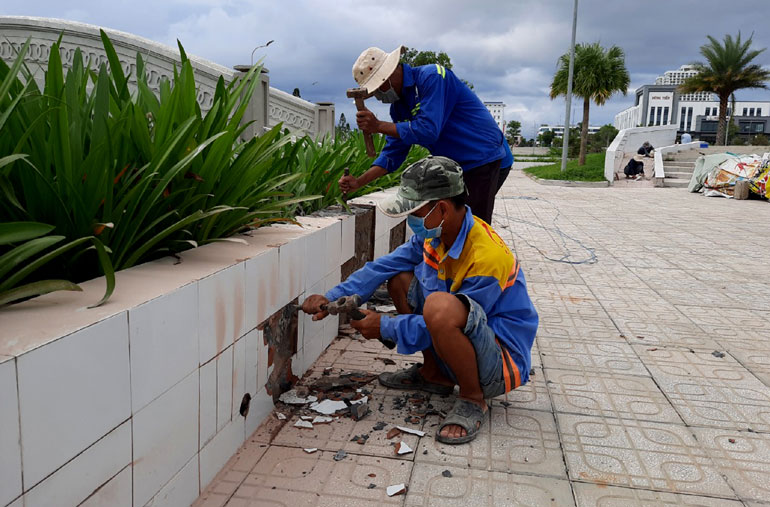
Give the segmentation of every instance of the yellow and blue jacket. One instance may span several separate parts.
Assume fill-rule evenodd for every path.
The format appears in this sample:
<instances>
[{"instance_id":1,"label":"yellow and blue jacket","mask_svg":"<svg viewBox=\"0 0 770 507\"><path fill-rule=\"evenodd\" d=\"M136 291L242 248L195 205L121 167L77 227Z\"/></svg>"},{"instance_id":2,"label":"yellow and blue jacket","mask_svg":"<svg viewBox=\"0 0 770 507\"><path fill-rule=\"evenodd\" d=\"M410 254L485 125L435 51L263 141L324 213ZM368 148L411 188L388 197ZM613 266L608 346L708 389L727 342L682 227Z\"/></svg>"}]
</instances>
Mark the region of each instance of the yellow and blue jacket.
<instances>
[{"instance_id":1,"label":"yellow and blue jacket","mask_svg":"<svg viewBox=\"0 0 770 507\"><path fill-rule=\"evenodd\" d=\"M514 389L528 381L531 364L531 350L538 325L538 315L528 295L525 279L518 261L502 239L488 224L473 215L468 207L460 232L453 245L448 249L437 239L421 241L415 236L391 253L367 264L342 283L327 292L326 296L330 301L346 295L358 294L366 301L383 282L402 272L413 272L425 296L438 291L464 295L476 301L485 311L489 325L495 333L502 347L507 390ZM395 342L399 353L408 354L427 349L431 344L431 338L422 315L399 315L395 317L383 316L381 320L381 336Z\"/></svg>"}]
</instances>

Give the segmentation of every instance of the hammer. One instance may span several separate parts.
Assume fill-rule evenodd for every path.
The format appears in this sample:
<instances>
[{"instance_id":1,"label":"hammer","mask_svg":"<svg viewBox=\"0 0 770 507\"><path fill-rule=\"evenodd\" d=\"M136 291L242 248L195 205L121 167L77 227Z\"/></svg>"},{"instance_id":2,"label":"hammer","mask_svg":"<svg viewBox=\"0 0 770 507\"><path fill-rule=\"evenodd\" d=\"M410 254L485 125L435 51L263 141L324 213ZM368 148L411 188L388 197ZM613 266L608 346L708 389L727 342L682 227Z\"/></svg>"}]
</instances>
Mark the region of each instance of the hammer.
<instances>
[{"instance_id":1,"label":"hammer","mask_svg":"<svg viewBox=\"0 0 770 507\"><path fill-rule=\"evenodd\" d=\"M352 88L347 90L347 97L354 99L358 111L366 110L364 103L364 101L369 95L364 88ZM364 133L364 138L366 147L367 155L373 159L376 155L372 137L370 133Z\"/></svg>"}]
</instances>

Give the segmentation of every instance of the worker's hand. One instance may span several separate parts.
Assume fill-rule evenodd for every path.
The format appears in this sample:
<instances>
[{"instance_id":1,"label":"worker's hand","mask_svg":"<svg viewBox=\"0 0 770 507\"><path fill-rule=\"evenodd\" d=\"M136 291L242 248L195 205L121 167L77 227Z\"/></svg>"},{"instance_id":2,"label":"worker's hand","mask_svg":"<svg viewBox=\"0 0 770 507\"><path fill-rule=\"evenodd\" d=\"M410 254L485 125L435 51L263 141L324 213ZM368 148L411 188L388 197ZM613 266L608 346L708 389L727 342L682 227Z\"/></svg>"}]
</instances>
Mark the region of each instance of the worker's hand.
<instances>
[{"instance_id":1,"label":"worker's hand","mask_svg":"<svg viewBox=\"0 0 770 507\"><path fill-rule=\"evenodd\" d=\"M328 311L322 310L320 306L329 304L329 300L323 295L315 294L306 298L302 305L302 310L307 314L312 314L313 316L312 320L315 321L321 320L328 316Z\"/></svg>"},{"instance_id":2,"label":"worker's hand","mask_svg":"<svg viewBox=\"0 0 770 507\"><path fill-rule=\"evenodd\" d=\"M352 192L356 190L362 186L356 177L351 175L345 175L340 178L338 182L341 192L346 193Z\"/></svg>"},{"instance_id":3,"label":"worker's hand","mask_svg":"<svg viewBox=\"0 0 770 507\"><path fill-rule=\"evenodd\" d=\"M350 325L359 332L367 339L379 339L381 336L380 330L381 314L374 311L363 309L360 311L367 315L364 319L358 320L351 320Z\"/></svg>"},{"instance_id":4,"label":"worker's hand","mask_svg":"<svg viewBox=\"0 0 770 507\"><path fill-rule=\"evenodd\" d=\"M356 118L357 124L360 130L366 133L379 133L379 126L380 122L375 115L371 111L367 110L357 111Z\"/></svg>"}]
</instances>

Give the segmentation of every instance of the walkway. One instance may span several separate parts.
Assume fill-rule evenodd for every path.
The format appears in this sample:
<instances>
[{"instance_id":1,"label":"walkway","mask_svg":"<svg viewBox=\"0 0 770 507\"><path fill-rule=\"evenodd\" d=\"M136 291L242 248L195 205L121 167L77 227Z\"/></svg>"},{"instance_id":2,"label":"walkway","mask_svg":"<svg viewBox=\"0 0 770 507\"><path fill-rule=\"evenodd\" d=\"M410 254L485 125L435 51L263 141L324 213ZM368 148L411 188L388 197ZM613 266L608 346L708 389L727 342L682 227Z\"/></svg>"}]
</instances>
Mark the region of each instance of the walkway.
<instances>
[{"instance_id":1,"label":"walkway","mask_svg":"<svg viewBox=\"0 0 770 507\"><path fill-rule=\"evenodd\" d=\"M482 435L470 445L452 447L437 443L433 438L440 416L452 401L435 395L425 400L369 383L372 413L359 423L347 418L306 429L294 427L298 414L282 422L273 417L243 447L197 502L202 506L327 506L428 505L453 506L540 505L617 506L652 505L757 506L770 500L770 333L767 322L770 281L768 271L770 204L707 198L678 189L581 189L540 186L515 170L499 195L494 225L520 257L541 322L533 357L533 381L505 398L495 399ZM315 366L310 383L328 374L364 370L375 373L409 365L415 358L396 355L375 344L347 337L336 340ZM425 429L426 437L403 434L388 440L386 434L393 424ZM403 482L408 488L406 495L387 497L385 487ZM403 441L415 451L396 457L393 442ZM340 448L348 453L342 460L333 460ZM372 430L379 421L387 424L383 430ZM318 448L311 455L302 448Z\"/></svg>"}]
</instances>

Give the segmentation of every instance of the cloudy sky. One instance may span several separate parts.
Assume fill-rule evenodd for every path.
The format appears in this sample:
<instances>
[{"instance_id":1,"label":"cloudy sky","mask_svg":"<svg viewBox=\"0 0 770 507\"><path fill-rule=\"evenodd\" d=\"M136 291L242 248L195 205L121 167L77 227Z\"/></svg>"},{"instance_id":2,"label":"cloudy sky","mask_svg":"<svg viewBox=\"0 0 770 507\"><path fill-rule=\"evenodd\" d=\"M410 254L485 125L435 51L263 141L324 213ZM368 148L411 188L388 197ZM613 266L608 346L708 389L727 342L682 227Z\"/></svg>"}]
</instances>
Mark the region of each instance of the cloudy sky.
<instances>
[{"instance_id":1,"label":"cloudy sky","mask_svg":"<svg viewBox=\"0 0 770 507\"><path fill-rule=\"evenodd\" d=\"M355 86L350 66L361 51L372 45L389 51L402 44L424 50L445 51L450 55L457 75L473 83L481 100L502 100L507 104L506 119L521 120L525 135L531 136L535 125L564 122L564 99L550 100L547 93L559 55L568 50L571 32L572 0L389 0L385 2L334 0L269 1L265 0L112 0L2 0L0 14L53 17L79 21L130 32L173 46L179 38L188 52L227 66L248 63L252 49L272 39L276 42L255 54L263 58L270 71L271 85L289 92L298 87L306 100L335 102L337 112L351 118L354 109L345 96L345 89ZM770 47L770 0L580 0L576 40L623 47L632 83L627 96L618 95L602 107L592 106L591 124L611 123L616 113L633 104L633 91L640 85L654 83L655 76L700 58L699 49L709 34L720 39L726 34L753 34L756 48ZM738 92L738 100L770 100L770 90ZM770 49L758 57L757 62L770 67ZM381 117L388 116L384 107L372 103L372 109ZM573 119L580 120L581 106L574 107Z\"/></svg>"}]
</instances>

